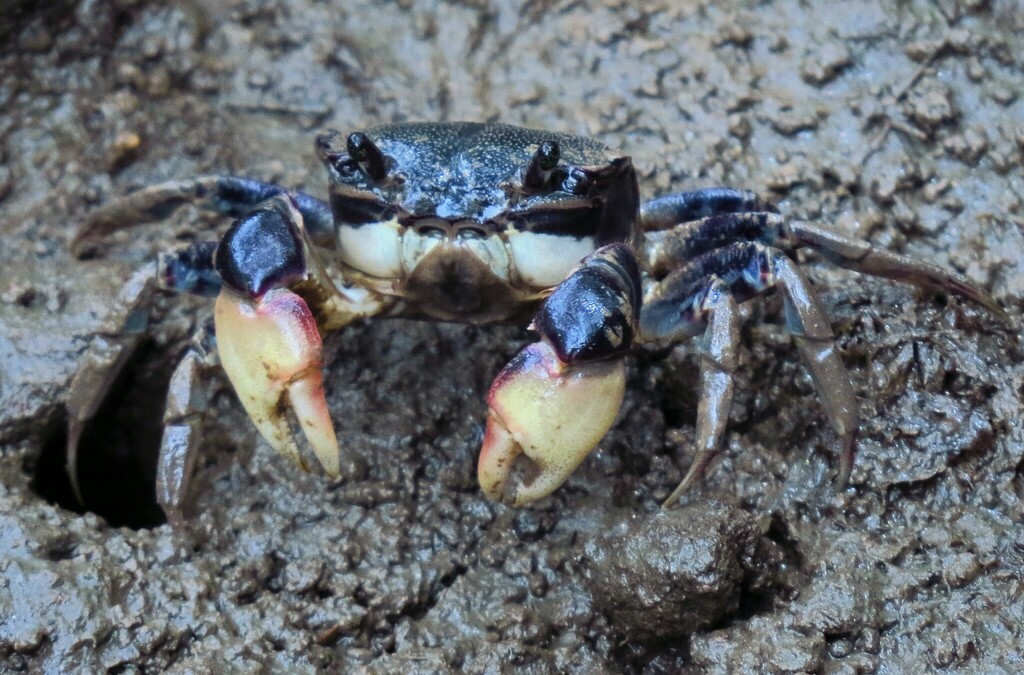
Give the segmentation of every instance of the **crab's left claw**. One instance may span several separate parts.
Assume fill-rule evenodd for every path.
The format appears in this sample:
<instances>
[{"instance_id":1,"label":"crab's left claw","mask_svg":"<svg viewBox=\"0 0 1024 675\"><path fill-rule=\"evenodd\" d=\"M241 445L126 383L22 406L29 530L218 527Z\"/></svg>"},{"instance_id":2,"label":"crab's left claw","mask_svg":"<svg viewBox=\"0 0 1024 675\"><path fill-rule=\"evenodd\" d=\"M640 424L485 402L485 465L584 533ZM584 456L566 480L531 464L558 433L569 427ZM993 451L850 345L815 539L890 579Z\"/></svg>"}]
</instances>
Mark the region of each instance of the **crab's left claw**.
<instances>
[{"instance_id":1,"label":"crab's left claw","mask_svg":"<svg viewBox=\"0 0 1024 675\"><path fill-rule=\"evenodd\" d=\"M286 414L286 406L290 407L326 473L334 478L339 475L339 449L324 395L322 372L322 342L315 319L306 303L300 296L285 288L276 288L255 299L247 298L229 289L224 289L218 297L215 308L216 335L221 362L245 409L266 441L277 451L306 468Z\"/></svg>"},{"instance_id":2,"label":"crab's left claw","mask_svg":"<svg viewBox=\"0 0 1024 675\"><path fill-rule=\"evenodd\" d=\"M622 243L604 247L585 259L545 302L533 324L543 339L524 348L497 377L487 398L490 408L486 433L478 464L478 478L486 496L519 507L542 498L557 489L600 441L615 420L625 389L624 357L635 334L639 305L639 272L631 249Z\"/></svg>"},{"instance_id":3,"label":"crab's left claw","mask_svg":"<svg viewBox=\"0 0 1024 675\"><path fill-rule=\"evenodd\" d=\"M481 487L490 499L521 507L548 495L562 484L600 441L615 420L625 389L624 359L573 364L563 363L549 344L542 341L526 346L499 374L490 390L487 428L478 464L478 476ZM526 458L530 461L517 476L516 467Z\"/></svg>"}]
</instances>

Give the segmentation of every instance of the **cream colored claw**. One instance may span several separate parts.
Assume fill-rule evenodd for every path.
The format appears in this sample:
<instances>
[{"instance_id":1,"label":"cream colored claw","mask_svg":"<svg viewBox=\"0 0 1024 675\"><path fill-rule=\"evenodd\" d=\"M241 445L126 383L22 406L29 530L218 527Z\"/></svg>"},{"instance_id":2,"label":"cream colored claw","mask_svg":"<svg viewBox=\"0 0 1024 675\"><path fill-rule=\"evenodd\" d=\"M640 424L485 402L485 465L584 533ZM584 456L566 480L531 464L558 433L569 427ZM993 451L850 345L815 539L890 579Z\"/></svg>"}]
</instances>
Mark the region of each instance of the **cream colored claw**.
<instances>
[{"instance_id":1,"label":"cream colored claw","mask_svg":"<svg viewBox=\"0 0 1024 675\"><path fill-rule=\"evenodd\" d=\"M339 449L324 395L322 371L322 341L314 318L303 298L286 289L274 289L253 301L228 290L221 291L215 305L215 327L220 360L245 409L266 441L277 451L307 470L287 417L285 405L290 406L314 452L328 475L335 477L340 473Z\"/></svg>"},{"instance_id":2,"label":"cream colored claw","mask_svg":"<svg viewBox=\"0 0 1024 675\"><path fill-rule=\"evenodd\" d=\"M486 432L478 464L478 479L483 490L490 499L519 507L545 497L561 485L600 441L614 422L625 391L625 367L623 358L570 364L561 362L550 345L543 341L529 345L518 354L496 378L488 397L490 408ZM521 473L516 466L524 456L533 462Z\"/></svg>"}]
</instances>

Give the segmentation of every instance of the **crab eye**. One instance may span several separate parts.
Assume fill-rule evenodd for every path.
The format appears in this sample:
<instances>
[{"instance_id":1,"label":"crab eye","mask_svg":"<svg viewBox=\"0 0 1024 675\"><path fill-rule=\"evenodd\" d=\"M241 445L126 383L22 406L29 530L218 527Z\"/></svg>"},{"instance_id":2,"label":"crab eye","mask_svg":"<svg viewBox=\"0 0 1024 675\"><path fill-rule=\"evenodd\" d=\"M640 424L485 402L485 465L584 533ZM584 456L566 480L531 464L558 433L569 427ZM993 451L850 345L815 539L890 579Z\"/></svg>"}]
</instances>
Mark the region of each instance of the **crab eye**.
<instances>
[{"instance_id":1,"label":"crab eye","mask_svg":"<svg viewBox=\"0 0 1024 675\"><path fill-rule=\"evenodd\" d=\"M551 173L557 166L560 160L560 147L556 141L545 141L539 145L524 173L523 182L524 187L530 190L542 190L549 187L549 181Z\"/></svg>"},{"instance_id":2,"label":"crab eye","mask_svg":"<svg viewBox=\"0 0 1024 675\"><path fill-rule=\"evenodd\" d=\"M361 132L354 132L348 136L346 144L349 155L367 175L370 179L379 182L388 177L392 160L380 150L366 134Z\"/></svg>"},{"instance_id":3,"label":"crab eye","mask_svg":"<svg viewBox=\"0 0 1024 675\"><path fill-rule=\"evenodd\" d=\"M333 165L336 171L343 177L351 177L358 173L360 168L358 162L350 157L342 155L337 158L334 162Z\"/></svg>"}]
</instances>

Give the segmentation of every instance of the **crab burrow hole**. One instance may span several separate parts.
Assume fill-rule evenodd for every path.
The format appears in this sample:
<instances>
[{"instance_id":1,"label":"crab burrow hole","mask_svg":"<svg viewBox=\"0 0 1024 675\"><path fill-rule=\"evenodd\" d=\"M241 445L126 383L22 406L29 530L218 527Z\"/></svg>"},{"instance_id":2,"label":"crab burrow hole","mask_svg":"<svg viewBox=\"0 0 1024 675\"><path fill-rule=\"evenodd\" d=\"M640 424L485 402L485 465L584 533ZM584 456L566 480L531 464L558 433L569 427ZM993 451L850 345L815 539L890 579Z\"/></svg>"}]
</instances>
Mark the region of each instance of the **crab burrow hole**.
<instances>
[{"instance_id":1,"label":"crab burrow hole","mask_svg":"<svg viewBox=\"0 0 1024 675\"><path fill-rule=\"evenodd\" d=\"M31 489L48 502L77 513L94 512L112 526L139 529L156 527L166 523L166 518L156 500L155 485L157 461L162 432L161 421L173 364L158 354L159 350L151 340L142 343L111 388L111 392L93 419L86 425L80 441L78 455L78 472L82 501L76 498L68 475L67 462L67 414L58 415L34 465L26 467L31 476Z\"/></svg>"}]
</instances>

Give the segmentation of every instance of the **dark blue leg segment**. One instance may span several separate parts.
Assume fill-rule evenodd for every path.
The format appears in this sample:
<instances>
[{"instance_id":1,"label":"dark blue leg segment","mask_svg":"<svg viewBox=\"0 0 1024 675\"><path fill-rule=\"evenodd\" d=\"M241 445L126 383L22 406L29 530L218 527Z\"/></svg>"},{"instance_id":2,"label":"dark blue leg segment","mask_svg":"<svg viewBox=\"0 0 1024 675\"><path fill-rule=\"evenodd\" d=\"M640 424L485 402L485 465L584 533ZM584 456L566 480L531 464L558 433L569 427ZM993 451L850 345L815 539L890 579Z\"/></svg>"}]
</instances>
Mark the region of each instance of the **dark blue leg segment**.
<instances>
[{"instance_id":1,"label":"dark blue leg segment","mask_svg":"<svg viewBox=\"0 0 1024 675\"><path fill-rule=\"evenodd\" d=\"M211 209L235 217L242 217L251 209L270 198L286 192L290 194L303 218L305 229L315 244L318 239L324 238L333 243L334 233L333 217L328 203L305 193L284 188L275 184L244 178L229 176L217 177L211 198Z\"/></svg>"},{"instance_id":2,"label":"dark blue leg segment","mask_svg":"<svg viewBox=\"0 0 1024 675\"><path fill-rule=\"evenodd\" d=\"M985 307L1006 322L1008 316L992 297L955 275L933 264L877 248L869 242L849 237L805 221L787 221L777 213L762 211L710 216L681 224L671 229L647 233L646 265L656 277L664 276L681 265L688 266L694 259L737 242L755 242L781 250L792 251L808 249L836 265L862 273L891 279L918 286L955 294Z\"/></svg>"},{"instance_id":3,"label":"dark blue leg segment","mask_svg":"<svg viewBox=\"0 0 1024 675\"><path fill-rule=\"evenodd\" d=\"M160 255L158 262L157 278L160 286L165 289L207 297L216 297L222 286L221 278L214 266L214 253L217 247L217 242L196 242L186 248Z\"/></svg>"},{"instance_id":4,"label":"dark blue leg segment","mask_svg":"<svg viewBox=\"0 0 1024 675\"><path fill-rule=\"evenodd\" d=\"M764 211L757 211L709 216L679 225L671 229L648 233L649 246L647 253L647 263L653 274L660 276L700 256L733 243L746 242L756 242L770 246L785 245L785 220L780 214Z\"/></svg>"},{"instance_id":5,"label":"dark blue leg segment","mask_svg":"<svg viewBox=\"0 0 1024 675\"><path fill-rule=\"evenodd\" d=\"M645 297L640 320L640 335L646 341L679 340L702 334L706 326L706 315L700 307L709 282L713 278L721 280L739 303L766 292L771 287L767 284L768 264L764 246L746 241L727 245L698 256L668 275Z\"/></svg>"},{"instance_id":6,"label":"dark blue leg segment","mask_svg":"<svg viewBox=\"0 0 1024 675\"><path fill-rule=\"evenodd\" d=\"M667 195L645 202L641 207L641 224L643 230L659 230L673 227L680 224L712 216L739 213L763 212L778 213L777 208L751 191L728 188L716 187L693 191Z\"/></svg>"}]
</instances>

